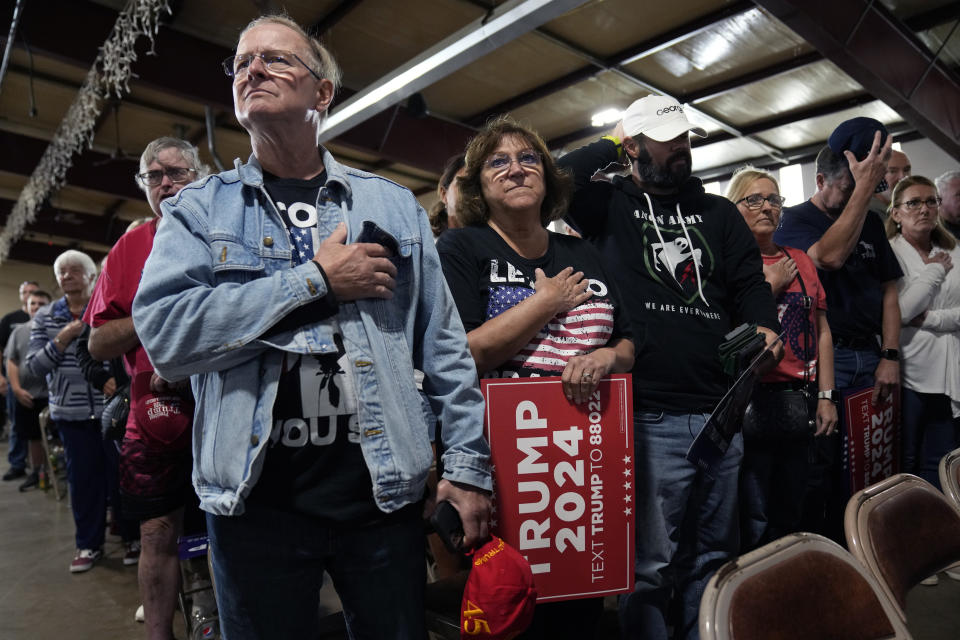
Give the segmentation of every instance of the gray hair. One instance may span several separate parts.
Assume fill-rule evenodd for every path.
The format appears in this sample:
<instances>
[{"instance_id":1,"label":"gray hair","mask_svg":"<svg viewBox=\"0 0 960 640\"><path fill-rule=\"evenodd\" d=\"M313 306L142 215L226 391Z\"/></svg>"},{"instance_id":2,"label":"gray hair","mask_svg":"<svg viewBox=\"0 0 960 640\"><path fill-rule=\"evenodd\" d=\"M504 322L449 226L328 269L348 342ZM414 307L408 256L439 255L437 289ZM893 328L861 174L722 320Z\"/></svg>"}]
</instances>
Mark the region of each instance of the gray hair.
<instances>
[{"instance_id":1,"label":"gray hair","mask_svg":"<svg viewBox=\"0 0 960 640\"><path fill-rule=\"evenodd\" d=\"M827 181L831 183L845 175L845 171L849 170L849 164L844 154L836 154L829 146L824 146L818 154L816 160L816 172L823 175Z\"/></svg>"},{"instance_id":2,"label":"gray hair","mask_svg":"<svg viewBox=\"0 0 960 640\"><path fill-rule=\"evenodd\" d=\"M253 28L266 24L278 24L286 27L298 33L308 45L310 56L318 68L314 70L323 78L329 80L333 85L334 95L338 91L341 85L341 71L332 54L321 42L318 38L311 35L295 21L284 13L276 13L261 16L253 20L241 31L240 38Z\"/></svg>"},{"instance_id":3,"label":"gray hair","mask_svg":"<svg viewBox=\"0 0 960 640\"><path fill-rule=\"evenodd\" d=\"M60 254L55 260L53 267L55 277L59 283L59 274L61 266L72 265L80 265L86 274L92 278L88 289L92 291L97 273L97 266L91 257L85 253L77 250L70 249Z\"/></svg>"},{"instance_id":4,"label":"gray hair","mask_svg":"<svg viewBox=\"0 0 960 640\"><path fill-rule=\"evenodd\" d=\"M960 179L960 170L952 170L944 173L935 179L935 185L938 193L942 194L947 188L949 184L955 180Z\"/></svg>"},{"instance_id":5,"label":"gray hair","mask_svg":"<svg viewBox=\"0 0 960 640\"><path fill-rule=\"evenodd\" d=\"M203 178L211 172L209 166L201 162L197 147L187 141L175 137L163 136L148 143L140 158L139 172L143 173L147 171L150 164L156 160L160 152L169 148L174 148L178 150L183 158L197 174L197 179ZM145 194L149 188L139 180L134 180Z\"/></svg>"}]
</instances>

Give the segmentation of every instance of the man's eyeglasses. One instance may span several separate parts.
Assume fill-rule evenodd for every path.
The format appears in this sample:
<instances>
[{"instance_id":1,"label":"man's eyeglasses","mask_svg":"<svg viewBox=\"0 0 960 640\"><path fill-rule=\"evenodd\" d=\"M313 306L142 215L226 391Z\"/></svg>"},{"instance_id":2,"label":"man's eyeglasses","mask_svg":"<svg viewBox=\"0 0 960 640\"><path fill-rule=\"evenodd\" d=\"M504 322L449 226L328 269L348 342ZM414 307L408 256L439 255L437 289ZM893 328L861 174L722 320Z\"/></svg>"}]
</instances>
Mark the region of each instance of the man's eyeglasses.
<instances>
[{"instance_id":1,"label":"man's eyeglasses","mask_svg":"<svg viewBox=\"0 0 960 640\"><path fill-rule=\"evenodd\" d=\"M234 78L249 68L254 58L259 58L267 69L275 73L280 73L288 71L294 66L296 61L303 65L316 79L321 80L321 76L299 57L295 53L287 51L265 51L257 53L250 53L234 55L227 58L222 62L223 70L228 77Z\"/></svg>"},{"instance_id":2,"label":"man's eyeglasses","mask_svg":"<svg viewBox=\"0 0 960 640\"><path fill-rule=\"evenodd\" d=\"M137 174L136 177L144 184L151 187L160 185L165 174L169 178L172 183L182 183L192 181L192 176L196 173L195 169L175 167L169 167L163 171L159 170L153 170Z\"/></svg>"},{"instance_id":3,"label":"man's eyeglasses","mask_svg":"<svg viewBox=\"0 0 960 640\"><path fill-rule=\"evenodd\" d=\"M739 204L744 201L749 209L758 209L762 207L764 201L768 201L772 208L781 209L785 201L785 198L777 194L772 194L765 197L761 194L752 194L739 200L734 204Z\"/></svg>"},{"instance_id":4,"label":"man's eyeglasses","mask_svg":"<svg viewBox=\"0 0 960 640\"><path fill-rule=\"evenodd\" d=\"M924 200L918 199L913 199L899 203L894 206L901 207L899 206L905 207L908 211L913 212L920 210L921 206L925 204L929 210L938 209L942 201L941 197L931 197Z\"/></svg>"},{"instance_id":5,"label":"man's eyeglasses","mask_svg":"<svg viewBox=\"0 0 960 640\"><path fill-rule=\"evenodd\" d=\"M484 162L485 166L497 172L507 170L515 160L522 168L538 168L541 164L541 156L538 152L531 150L526 150L517 154L516 159L505 153L494 154Z\"/></svg>"}]
</instances>

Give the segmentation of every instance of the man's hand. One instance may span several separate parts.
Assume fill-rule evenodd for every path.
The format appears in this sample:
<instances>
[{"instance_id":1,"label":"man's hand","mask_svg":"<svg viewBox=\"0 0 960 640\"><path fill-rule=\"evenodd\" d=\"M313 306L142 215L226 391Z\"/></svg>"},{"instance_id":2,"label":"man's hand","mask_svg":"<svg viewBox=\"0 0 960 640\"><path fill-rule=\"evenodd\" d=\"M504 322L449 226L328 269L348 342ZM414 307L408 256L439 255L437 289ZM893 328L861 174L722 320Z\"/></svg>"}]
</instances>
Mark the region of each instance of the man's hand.
<instances>
[{"instance_id":1,"label":"man's hand","mask_svg":"<svg viewBox=\"0 0 960 640\"><path fill-rule=\"evenodd\" d=\"M32 394L25 389L21 387L18 389L14 389L14 394L18 402L25 407L29 408L33 408L34 404Z\"/></svg>"},{"instance_id":2,"label":"man's hand","mask_svg":"<svg viewBox=\"0 0 960 640\"><path fill-rule=\"evenodd\" d=\"M438 483L436 503L447 500L458 510L463 526L464 534L463 549L471 550L486 542L489 537L488 523L491 511L491 501L488 493L478 488L461 483L454 483L442 478Z\"/></svg>"},{"instance_id":3,"label":"man's hand","mask_svg":"<svg viewBox=\"0 0 960 640\"><path fill-rule=\"evenodd\" d=\"M779 340L778 335L773 331L765 327L757 326L758 333L763 334L765 341L765 348L769 349L773 355L773 359L767 361L768 363L758 369L758 374L762 375L768 371L772 370L783 357L784 353L784 347L782 341Z\"/></svg>"},{"instance_id":4,"label":"man's hand","mask_svg":"<svg viewBox=\"0 0 960 640\"><path fill-rule=\"evenodd\" d=\"M109 398L113 396L116 392L117 388L116 380L114 377L110 377L105 383L101 390L105 396Z\"/></svg>"},{"instance_id":5,"label":"man's hand","mask_svg":"<svg viewBox=\"0 0 960 640\"><path fill-rule=\"evenodd\" d=\"M339 301L348 301L366 298L391 299L396 285L396 268L389 259L390 251L381 245L374 243L354 243L346 246L346 226L341 222L331 235L321 243L312 259L322 267L328 279L331 289Z\"/></svg>"},{"instance_id":6,"label":"man's hand","mask_svg":"<svg viewBox=\"0 0 960 640\"><path fill-rule=\"evenodd\" d=\"M866 184L871 191L875 188L884 177L889 159L892 142L892 136L888 135L885 143L880 146L881 132L877 131L874 136L874 140L868 155L861 161L857 161L856 156L849 150L843 151L856 185Z\"/></svg>"},{"instance_id":7,"label":"man's hand","mask_svg":"<svg viewBox=\"0 0 960 640\"><path fill-rule=\"evenodd\" d=\"M875 384L871 400L873 405L887 401L900 383L899 362L882 358L875 372Z\"/></svg>"}]
</instances>

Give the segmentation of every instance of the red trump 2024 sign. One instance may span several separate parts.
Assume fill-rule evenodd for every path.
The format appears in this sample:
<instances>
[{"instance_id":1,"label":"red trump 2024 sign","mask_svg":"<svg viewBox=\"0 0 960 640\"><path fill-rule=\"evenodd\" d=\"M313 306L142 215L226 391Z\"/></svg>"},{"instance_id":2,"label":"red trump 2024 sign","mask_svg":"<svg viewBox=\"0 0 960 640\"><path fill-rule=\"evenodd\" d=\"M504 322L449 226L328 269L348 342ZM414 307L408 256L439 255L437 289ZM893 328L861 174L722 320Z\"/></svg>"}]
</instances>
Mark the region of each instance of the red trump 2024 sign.
<instances>
[{"instance_id":1,"label":"red trump 2024 sign","mask_svg":"<svg viewBox=\"0 0 960 640\"><path fill-rule=\"evenodd\" d=\"M580 406L565 399L559 377L512 379L486 379L481 381L486 403L486 427L492 453L495 509L492 523L494 531L523 554L531 565L540 601L554 601L601 596L632 591L634 579L634 479L631 380L629 375L612 375L602 380L596 392Z\"/></svg>"}]
</instances>

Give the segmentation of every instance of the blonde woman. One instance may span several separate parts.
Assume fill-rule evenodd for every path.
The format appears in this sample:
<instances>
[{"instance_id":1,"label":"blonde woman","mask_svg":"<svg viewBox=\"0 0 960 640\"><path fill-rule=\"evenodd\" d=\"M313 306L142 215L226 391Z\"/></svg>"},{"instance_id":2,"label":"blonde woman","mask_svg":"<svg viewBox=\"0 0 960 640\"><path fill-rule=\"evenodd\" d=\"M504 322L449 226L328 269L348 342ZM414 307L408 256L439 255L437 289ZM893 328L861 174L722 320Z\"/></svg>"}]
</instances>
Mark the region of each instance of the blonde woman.
<instances>
[{"instance_id":1,"label":"blonde woman","mask_svg":"<svg viewBox=\"0 0 960 640\"><path fill-rule=\"evenodd\" d=\"M785 354L778 366L763 377L754 393L753 406L757 410L759 433L745 432L745 450L742 471L741 494L742 547L746 550L800 529L808 474L808 450L813 436L832 436L838 424L837 410L830 396L834 388L832 335L826 321L826 297L813 264L805 252L774 244L773 235L779 224L783 201L776 179L769 172L745 166L734 175L725 194L737 207L756 239L764 264L764 275L776 298L779 318L784 332ZM799 391L815 399L815 412L804 418L814 423L804 437L791 436L775 429L778 425L765 420L759 406L775 402L775 394Z\"/></svg>"}]
</instances>

